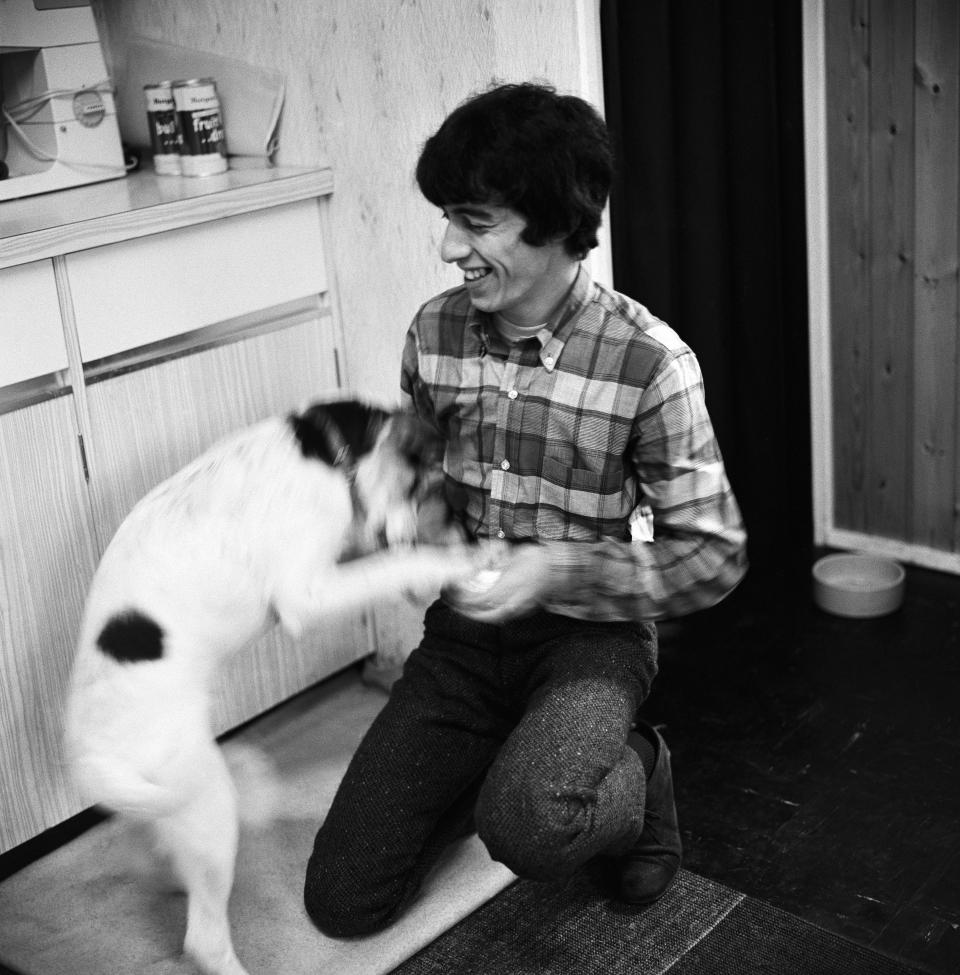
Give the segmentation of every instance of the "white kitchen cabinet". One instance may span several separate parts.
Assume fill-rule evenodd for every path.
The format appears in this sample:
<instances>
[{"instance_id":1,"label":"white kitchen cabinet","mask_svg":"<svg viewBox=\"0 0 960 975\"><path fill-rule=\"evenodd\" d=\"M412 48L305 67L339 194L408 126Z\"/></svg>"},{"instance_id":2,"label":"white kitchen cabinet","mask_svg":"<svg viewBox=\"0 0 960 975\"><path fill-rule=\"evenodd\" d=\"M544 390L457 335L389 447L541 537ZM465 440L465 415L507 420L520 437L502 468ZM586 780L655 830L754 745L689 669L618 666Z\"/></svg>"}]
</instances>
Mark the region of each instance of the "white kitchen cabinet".
<instances>
[{"instance_id":1,"label":"white kitchen cabinet","mask_svg":"<svg viewBox=\"0 0 960 975\"><path fill-rule=\"evenodd\" d=\"M231 430L344 391L341 336L324 213L333 184L328 170L240 170L206 180L157 177L150 173L0 205L0 797L0 854L81 810L80 801L67 778L60 751L64 695L83 603L97 560L125 514L153 486ZM297 643L274 631L249 647L227 668L214 701L217 731L236 726L371 651L367 616L339 617Z\"/></svg>"},{"instance_id":2,"label":"white kitchen cabinet","mask_svg":"<svg viewBox=\"0 0 960 975\"><path fill-rule=\"evenodd\" d=\"M241 341L228 343L97 381L87 387L91 438L97 449L91 453L91 487L96 523L108 538L135 502L153 486L228 432L269 415L281 414L310 399L337 394L334 329L329 315L305 319ZM215 727L220 732L247 720L367 652L366 622L362 616L347 616L295 643L276 632L261 640L223 674L215 701Z\"/></svg>"},{"instance_id":3,"label":"white kitchen cabinet","mask_svg":"<svg viewBox=\"0 0 960 975\"><path fill-rule=\"evenodd\" d=\"M77 441L72 397L68 395L0 415L0 850L8 849L80 810L79 799L66 776L60 751L62 704L85 594L97 557L90 507Z\"/></svg>"},{"instance_id":4,"label":"white kitchen cabinet","mask_svg":"<svg viewBox=\"0 0 960 975\"><path fill-rule=\"evenodd\" d=\"M327 292L323 242L316 200L307 200L267 210L244 214L67 255L65 263L82 360L89 362L291 301Z\"/></svg>"},{"instance_id":5,"label":"white kitchen cabinet","mask_svg":"<svg viewBox=\"0 0 960 975\"><path fill-rule=\"evenodd\" d=\"M42 260L0 270L0 387L23 383L44 375L53 374L67 367L67 354L52 261Z\"/></svg>"}]
</instances>

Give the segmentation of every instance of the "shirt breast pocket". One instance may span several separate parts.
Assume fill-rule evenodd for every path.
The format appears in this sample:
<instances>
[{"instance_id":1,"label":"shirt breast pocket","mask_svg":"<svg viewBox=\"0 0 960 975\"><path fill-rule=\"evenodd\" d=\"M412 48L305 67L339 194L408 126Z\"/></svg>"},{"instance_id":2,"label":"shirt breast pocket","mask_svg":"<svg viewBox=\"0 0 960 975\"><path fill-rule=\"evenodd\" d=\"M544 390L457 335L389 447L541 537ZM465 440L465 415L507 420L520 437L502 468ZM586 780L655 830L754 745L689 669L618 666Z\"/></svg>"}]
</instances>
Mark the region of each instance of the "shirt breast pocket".
<instances>
[{"instance_id":1,"label":"shirt breast pocket","mask_svg":"<svg viewBox=\"0 0 960 975\"><path fill-rule=\"evenodd\" d=\"M605 494L620 493L623 481L623 468L618 458L614 458L602 451L578 450L569 449L565 450L553 450L543 458L543 475L546 481L568 490L588 492L594 494Z\"/></svg>"}]
</instances>

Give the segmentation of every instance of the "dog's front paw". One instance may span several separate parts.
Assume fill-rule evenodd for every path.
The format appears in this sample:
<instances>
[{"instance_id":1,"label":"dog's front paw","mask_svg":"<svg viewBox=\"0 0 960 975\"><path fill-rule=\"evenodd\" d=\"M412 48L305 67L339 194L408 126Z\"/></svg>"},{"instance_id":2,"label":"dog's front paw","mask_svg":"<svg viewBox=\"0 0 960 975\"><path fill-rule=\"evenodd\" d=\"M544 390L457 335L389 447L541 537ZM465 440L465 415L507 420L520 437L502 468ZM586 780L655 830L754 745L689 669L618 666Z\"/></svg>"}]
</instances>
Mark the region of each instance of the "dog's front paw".
<instances>
[{"instance_id":1,"label":"dog's front paw","mask_svg":"<svg viewBox=\"0 0 960 975\"><path fill-rule=\"evenodd\" d=\"M442 589L441 596L447 604L459 612L471 616L479 610L489 611L490 606L502 601L503 593L500 583L513 552L512 546L496 541L485 540L472 548L469 560L469 570L451 579ZM494 602L489 602L492 594Z\"/></svg>"},{"instance_id":2,"label":"dog's front paw","mask_svg":"<svg viewBox=\"0 0 960 975\"><path fill-rule=\"evenodd\" d=\"M478 570L477 547L459 543L447 546L420 546L412 553L402 591L406 599L415 604L426 604L437 598L443 588L463 582L472 577Z\"/></svg>"}]
</instances>

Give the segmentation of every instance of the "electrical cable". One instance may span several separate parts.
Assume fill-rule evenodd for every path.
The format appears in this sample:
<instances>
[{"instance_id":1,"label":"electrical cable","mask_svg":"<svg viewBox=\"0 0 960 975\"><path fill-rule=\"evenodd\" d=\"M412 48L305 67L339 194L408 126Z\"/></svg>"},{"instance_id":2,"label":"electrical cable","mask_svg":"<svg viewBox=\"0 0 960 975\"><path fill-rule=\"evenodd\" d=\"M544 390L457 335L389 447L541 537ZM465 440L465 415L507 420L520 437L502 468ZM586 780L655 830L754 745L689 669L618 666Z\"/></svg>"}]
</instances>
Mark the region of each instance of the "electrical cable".
<instances>
[{"instance_id":1,"label":"electrical cable","mask_svg":"<svg viewBox=\"0 0 960 975\"><path fill-rule=\"evenodd\" d=\"M29 119L55 98L74 97L85 92L106 93L112 94L116 91L109 77L94 84L71 88L51 89L32 96L9 106L0 103L0 114L28 151L37 159L48 162L60 162L64 164L81 168L116 170L116 166L106 164L67 159L57 154L52 155L32 141L19 123ZM125 168L132 168L127 164Z\"/></svg>"}]
</instances>

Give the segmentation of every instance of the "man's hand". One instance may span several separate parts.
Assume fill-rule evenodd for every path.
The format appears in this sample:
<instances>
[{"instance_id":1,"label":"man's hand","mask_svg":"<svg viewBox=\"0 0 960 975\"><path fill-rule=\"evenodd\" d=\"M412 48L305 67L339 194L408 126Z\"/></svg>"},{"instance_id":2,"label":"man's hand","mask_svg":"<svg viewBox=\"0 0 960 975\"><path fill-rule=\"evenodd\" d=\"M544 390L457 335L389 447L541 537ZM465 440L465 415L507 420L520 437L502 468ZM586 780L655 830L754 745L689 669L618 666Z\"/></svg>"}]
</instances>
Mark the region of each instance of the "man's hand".
<instances>
[{"instance_id":1,"label":"man's hand","mask_svg":"<svg viewBox=\"0 0 960 975\"><path fill-rule=\"evenodd\" d=\"M554 576L549 547L537 544L492 545L484 567L473 579L446 588L442 595L449 605L462 614L480 622L497 623L534 613L552 592Z\"/></svg>"}]
</instances>

